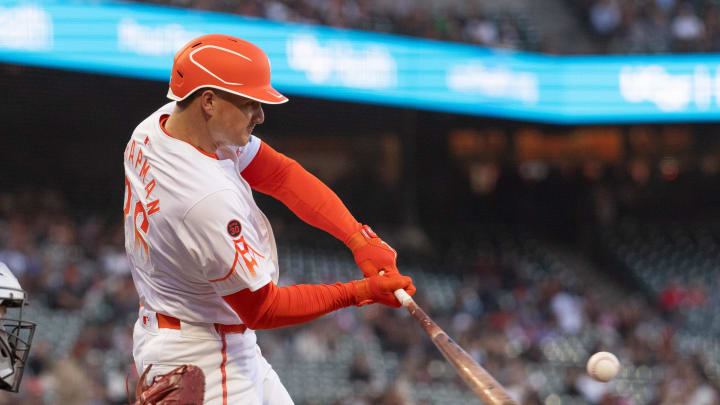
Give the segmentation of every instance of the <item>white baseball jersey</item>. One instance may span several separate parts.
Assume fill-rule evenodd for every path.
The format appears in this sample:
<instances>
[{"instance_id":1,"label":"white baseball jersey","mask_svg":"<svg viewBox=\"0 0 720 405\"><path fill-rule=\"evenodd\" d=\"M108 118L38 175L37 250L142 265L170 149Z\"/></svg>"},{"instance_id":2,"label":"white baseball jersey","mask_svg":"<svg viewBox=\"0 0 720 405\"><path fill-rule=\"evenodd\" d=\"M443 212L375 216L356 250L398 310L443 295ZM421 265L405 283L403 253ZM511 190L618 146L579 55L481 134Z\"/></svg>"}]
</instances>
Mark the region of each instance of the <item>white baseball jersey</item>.
<instances>
[{"instance_id":1,"label":"white baseball jersey","mask_svg":"<svg viewBox=\"0 0 720 405\"><path fill-rule=\"evenodd\" d=\"M253 292L272 280L277 284L278 276L277 250L270 224L253 199L250 186L240 175L256 155L261 141L253 136L248 144L241 148L223 147L212 156L183 141L172 137L160 124L174 110L175 102L162 107L137 126L124 153L126 185L124 206L126 249L131 266L133 279L142 305L150 310L172 316L184 321L229 324L243 323L238 314L220 297L248 288Z\"/></svg>"}]
</instances>

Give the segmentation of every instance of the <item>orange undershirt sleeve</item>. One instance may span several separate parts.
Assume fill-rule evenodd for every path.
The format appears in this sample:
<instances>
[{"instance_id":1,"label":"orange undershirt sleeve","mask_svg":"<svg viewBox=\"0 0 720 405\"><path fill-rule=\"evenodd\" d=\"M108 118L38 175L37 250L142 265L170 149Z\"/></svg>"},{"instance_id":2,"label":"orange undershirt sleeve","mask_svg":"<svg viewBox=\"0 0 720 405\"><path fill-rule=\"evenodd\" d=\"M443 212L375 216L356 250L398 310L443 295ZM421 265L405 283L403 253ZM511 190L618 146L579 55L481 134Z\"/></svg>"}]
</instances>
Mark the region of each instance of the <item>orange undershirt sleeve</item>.
<instances>
[{"instance_id":1,"label":"orange undershirt sleeve","mask_svg":"<svg viewBox=\"0 0 720 405\"><path fill-rule=\"evenodd\" d=\"M353 283L320 284L316 285L302 284L283 287L278 287L273 281L254 292L247 289L222 297L240 317L248 328L255 330L268 329L298 324L312 320L335 310L356 304L355 289Z\"/></svg>"},{"instance_id":2,"label":"orange undershirt sleeve","mask_svg":"<svg viewBox=\"0 0 720 405\"><path fill-rule=\"evenodd\" d=\"M355 219L337 195L327 186L292 159L276 151L263 142L257 154L248 166L241 174L253 189L278 199L301 219L311 225L327 232L343 242L362 227Z\"/></svg>"}]
</instances>

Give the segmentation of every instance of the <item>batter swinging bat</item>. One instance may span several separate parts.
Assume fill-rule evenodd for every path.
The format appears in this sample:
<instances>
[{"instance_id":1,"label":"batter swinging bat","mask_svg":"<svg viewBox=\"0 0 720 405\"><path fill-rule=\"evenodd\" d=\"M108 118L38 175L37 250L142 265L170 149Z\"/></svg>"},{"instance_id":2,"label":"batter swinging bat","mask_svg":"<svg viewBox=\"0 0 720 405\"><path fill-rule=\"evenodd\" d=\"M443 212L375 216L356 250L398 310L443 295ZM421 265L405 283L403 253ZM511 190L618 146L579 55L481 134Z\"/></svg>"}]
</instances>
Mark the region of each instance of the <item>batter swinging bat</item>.
<instances>
[{"instance_id":1,"label":"batter swinging bat","mask_svg":"<svg viewBox=\"0 0 720 405\"><path fill-rule=\"evenodd\" d=\"M394 293L397 298L422 327L429 336L434 344L451 364L471 390L487 405L518 405L515 401L511 399L502 386L481 366L465 351L446 334L415 302L404 290L398 289Z\"/></svg>"}]
</instances>

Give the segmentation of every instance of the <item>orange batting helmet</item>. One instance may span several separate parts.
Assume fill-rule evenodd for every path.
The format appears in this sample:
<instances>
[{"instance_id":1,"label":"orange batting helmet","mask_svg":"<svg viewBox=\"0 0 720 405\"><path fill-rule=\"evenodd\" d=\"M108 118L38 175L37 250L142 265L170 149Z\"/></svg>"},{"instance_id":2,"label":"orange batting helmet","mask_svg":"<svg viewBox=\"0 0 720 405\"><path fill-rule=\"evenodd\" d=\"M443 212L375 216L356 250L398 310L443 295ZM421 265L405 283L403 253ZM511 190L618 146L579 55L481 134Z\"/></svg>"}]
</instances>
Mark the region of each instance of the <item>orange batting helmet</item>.
<instances>
[{"instance_id":1,"label":"orange batting helmet","mask_svg":"<svg viewBox=\"0 0 720 405\"><path fill-rule=\"evenodd\" d=\"M255 100L263 103L274 104L284 103L289 100L273 88L270 82L270 62L264 51L250 42L232 36L219 34L209 34L197 38L191 41L176 53L172 70L168 98L178 101L183 100L199 88L215 88Z\"/></svg>"}]
</instances>

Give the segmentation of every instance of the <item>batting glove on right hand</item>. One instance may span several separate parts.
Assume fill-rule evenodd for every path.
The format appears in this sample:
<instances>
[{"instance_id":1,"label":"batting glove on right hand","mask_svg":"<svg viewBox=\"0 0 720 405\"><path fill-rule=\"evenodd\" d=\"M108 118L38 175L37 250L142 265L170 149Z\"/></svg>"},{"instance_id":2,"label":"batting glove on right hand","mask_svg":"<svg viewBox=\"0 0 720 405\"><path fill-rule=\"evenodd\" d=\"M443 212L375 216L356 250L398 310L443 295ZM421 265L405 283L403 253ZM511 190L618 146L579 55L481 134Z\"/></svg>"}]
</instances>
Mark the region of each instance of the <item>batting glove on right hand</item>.
<instances>
[{"instance_id":1,"label":"batting glove on right hand","mask_svg":"<svg viewBox=\"0 0 720 405\"><path fill-rule=\"evenodd\" d=\"M394 307L400 307L401 304L394 295L394 290L403 289L411 296L417 291L410 277L400 275L399 273L385 273L382 275L375 275L364 279L351 282L355 289L356 305L359 306L372 303L378 303Z\"/></svg>"},{"instance_id":2,"label":"batting glove on right hand","mask_svg":"<svg viewBox=\"0 0 720 405\"><path fill-rule=\"evenodd\" d=\"M394 273L399 274L396 263L397 257L397 252L388 244L376 235L368 225L364 225L361 229L350 236L345 243L352 252L356 263L366 277L377 275L382 271L386 273Z\"/></svg>"}]
</instances>

